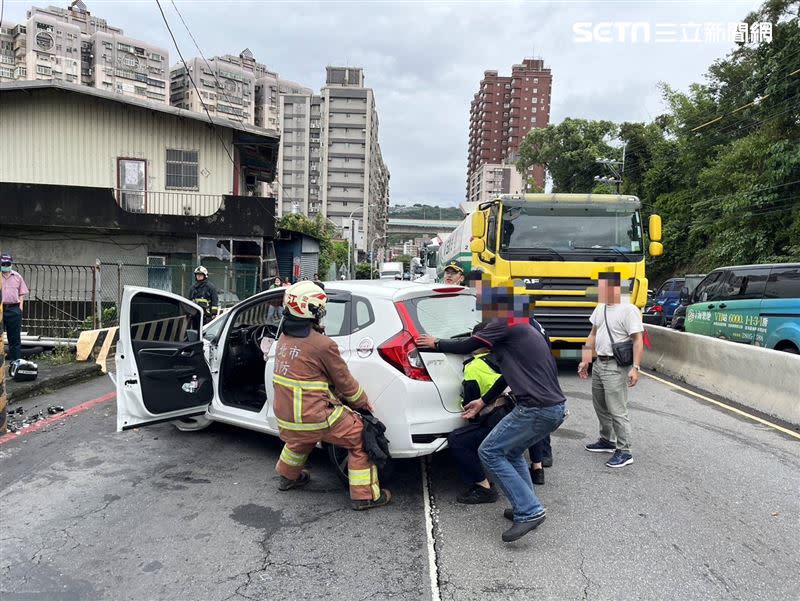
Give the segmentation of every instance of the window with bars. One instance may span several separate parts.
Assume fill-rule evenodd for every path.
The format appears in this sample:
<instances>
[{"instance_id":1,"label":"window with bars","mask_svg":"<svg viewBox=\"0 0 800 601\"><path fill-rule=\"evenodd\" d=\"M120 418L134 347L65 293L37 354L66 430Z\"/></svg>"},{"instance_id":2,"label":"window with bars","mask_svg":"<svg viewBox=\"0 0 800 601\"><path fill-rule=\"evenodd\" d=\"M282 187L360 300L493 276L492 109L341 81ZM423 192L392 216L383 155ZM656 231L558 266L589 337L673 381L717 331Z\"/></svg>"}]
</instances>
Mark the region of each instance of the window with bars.
<instances>
[{"instance_id":1,"label":"window with bars","mask_svg":"<svg viewBox=\"0 0 800 601\"><path fill-rule=\"evenodd\" d=\"M194 150L186 150L166 149L166 189L184 189L197 190L199 187L198 176L198 151Z\"/></svg>"}]
</instances>

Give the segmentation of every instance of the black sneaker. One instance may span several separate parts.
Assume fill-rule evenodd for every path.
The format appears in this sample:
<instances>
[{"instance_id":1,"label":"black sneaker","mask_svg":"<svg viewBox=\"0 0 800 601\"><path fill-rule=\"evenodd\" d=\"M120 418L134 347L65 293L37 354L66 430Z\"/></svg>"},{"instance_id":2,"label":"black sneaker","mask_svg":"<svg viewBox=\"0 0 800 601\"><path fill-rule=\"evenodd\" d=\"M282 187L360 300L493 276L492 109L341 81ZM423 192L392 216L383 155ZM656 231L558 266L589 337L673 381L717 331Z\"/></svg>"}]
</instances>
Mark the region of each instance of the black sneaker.
<instances>
[{"instance_id":1,"label":"black sneaker","mask_svg":"<svg viewBox=\"0 0 800 601\"><path fill-rule=\"evenodd\" d=\"M553 458L552 456L542 457L542 466L545 468L549 468L553 466Z\"/></svg>"},{"instance_id":2,"label":"black sneaker","mask_svg":"<svg viewBox=\"0 0 800 601\"><path fill-rule=\"evenodd\" d=\"M618 468L626 466L632 464L634 461L631 453L618 449L614 453L614 454L610 460L606 462L606 466L612 468Z\"/></svg>"},{"instance_id":3,"label":"black sneaker","mask_svg":"<svg viewBox=\"0 0 800 601\"><path fill-rule=\"evenodd\" d=\"M283 476L281 476L278 488L279 491L288 491L292 489L302 487L309 483L310 479L309 473L305 470L303 470L297 479L293 480L287 478Z\"/></svg>"},{"instance_id":4,"label":"black sneaker","mask_svg":"<svg viewBox=\"0 0 800 601\"><path fill-rule=\"evenodd\" d=\"M605 452L611 453L615 452L616 448L615 444L605 439L601 438L596 442L585 445L585 450L596 453Z\"/></svg>"},{"instance_id":5,"label":"black sneaker","mask_svg":"<svg viewBox=\"0 0 800 601\"><path fill-rule=\"evenodd\" d=\"M538 485L544 485L545 482L544 469L537 469L531 468L530 471L531 477L533 484Z\"/></svg>"},{"instance_id":6,"label":"black sneaker","mask_svg":"<svg viewBox=\"0 0 800 601\"><path fill-rule=\"evenodd\" d=\"M493 488L485 488L475 483L470 489L459 495L456 499L457 502L463 504L474 504L493 503L497 501L498 497L497 491Z\"/></svg>"},{"instance_id":7,"label":"black sneaker","mask_svg":"<svg viewBox=\"0 0 800 601\"><path fill-rule=\"evenodd\" d=\"M516 522L507 530L502 535L502 540L505 542L512 542L517 540L523 536L536 529L546 518L545 512L543 510L542 512L530 520L523 522Z\"/></svg>"},{"instance_id":8,"label":"black sneaker","mask_svg":"<svg viewBox=\"0 0 800 601\"><path fill-rule=\"evenodd\" d=\"M511 508L506 508L503 513L503 517L508 520L513 522L514 520L513 513L513 509Z\"/></svg>"},{"instance_id":9,"label":"black sneaker","mask_svg":"<svg viewBox=\"0 0 800 601\"><path fill-rule=\"evenodd\" d=\"M361 511L386 506L391 502L392 496L391 492L387 489L382 489L379 498L374 500L352 500L352 510Z\"/></svg>"}]
</instances>

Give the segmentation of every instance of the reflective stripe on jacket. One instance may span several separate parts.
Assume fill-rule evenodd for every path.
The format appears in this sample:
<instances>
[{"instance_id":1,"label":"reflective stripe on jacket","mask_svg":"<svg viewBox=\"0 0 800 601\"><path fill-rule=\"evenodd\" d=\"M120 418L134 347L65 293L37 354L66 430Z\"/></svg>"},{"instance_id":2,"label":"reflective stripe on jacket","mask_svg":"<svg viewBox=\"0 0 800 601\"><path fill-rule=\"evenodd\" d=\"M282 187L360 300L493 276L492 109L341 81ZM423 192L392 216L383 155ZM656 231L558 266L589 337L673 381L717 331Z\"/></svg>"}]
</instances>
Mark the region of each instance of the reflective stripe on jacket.
<instances>
[{"instance_id":1,"label":"reflective stripe on jacket","mask_svg":"<svg viewBox=\"0 0 800 601\"><path fill-rule=\"evenodd\" d=\"M336 343L330 338L312 329L307 337L294 337L283 333L276 344L275 369L273 377L274 393L274 411L280 428L297 431L311 431L329 428L339 420L346 410L342 405L342 401L355 407L366 405L367 397L363 389L351 374L340 354Z\"/></svg>"}]
</instances>

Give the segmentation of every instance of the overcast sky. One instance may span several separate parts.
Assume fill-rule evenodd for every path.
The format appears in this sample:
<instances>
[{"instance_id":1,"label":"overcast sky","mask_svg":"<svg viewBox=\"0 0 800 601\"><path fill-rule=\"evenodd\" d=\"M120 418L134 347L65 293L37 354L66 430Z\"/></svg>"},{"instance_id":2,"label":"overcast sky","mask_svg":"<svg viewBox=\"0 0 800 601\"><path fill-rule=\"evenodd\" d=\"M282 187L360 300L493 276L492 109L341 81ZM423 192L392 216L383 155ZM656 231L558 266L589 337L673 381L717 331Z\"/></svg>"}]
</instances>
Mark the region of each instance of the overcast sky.
<instances>
[{"instance_id":1,"label":"overcast sky","mask_svg":"<svg viewBox=\"0 0 800 601\"><path fill-rule=\"evenodd\" d=\"M367 85L375 90L380 122L380 143L391 174L391 204L420 202L456 206L465 195L466 162L469 104L485 69L493 69L508 76L512 65L531 55L543 58L553 73L551 124L570 117L644 122L664 111L656 85L662 80L682 89L700 79L709 65L732 47L730 41L706 41L705 24L735 24L761 3L753 0L727 0L723 2L636 1L550 2L301 2L186 0L176 2L205 55L236 54L248 46L259 60L283 76L318 90L324 83L325 65L363 66ZM154 0L85 0L88 9L131 36L168 47L173 64L178 58ZM577 43L572 26L578 22L645 22L651 30L650 43L610 42ZM161 0L185 58L198 55L169 0ZM23 22L31 0L6 0L6 18ZM699 43L665 41L682 35L699 36ZM69 0L45 2L34 4L67 6Z\"/></svg>"}]
</instances>

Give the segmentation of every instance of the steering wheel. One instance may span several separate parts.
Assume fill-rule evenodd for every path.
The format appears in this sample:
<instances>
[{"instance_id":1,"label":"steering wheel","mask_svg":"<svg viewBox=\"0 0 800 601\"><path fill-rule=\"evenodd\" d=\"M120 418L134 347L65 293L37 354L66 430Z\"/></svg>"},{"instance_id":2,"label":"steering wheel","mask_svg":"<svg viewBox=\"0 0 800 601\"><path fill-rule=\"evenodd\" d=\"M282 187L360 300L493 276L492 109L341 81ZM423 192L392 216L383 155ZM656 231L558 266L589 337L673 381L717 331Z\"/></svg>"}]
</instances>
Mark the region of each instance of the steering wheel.
<instances>
[{"instance_id":1,"label":"steering wheel","mask_svg":"<svg viewBox=\"0 0 800 601\"><path fill-rule=\"evenodd\" d=\"M250 333L250 340L253 345L260 351L261 347L260 346L261 339L267 336L268 332L269 324L263 324L253 328Z\"/></svg>"}]
</instances>

